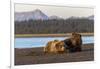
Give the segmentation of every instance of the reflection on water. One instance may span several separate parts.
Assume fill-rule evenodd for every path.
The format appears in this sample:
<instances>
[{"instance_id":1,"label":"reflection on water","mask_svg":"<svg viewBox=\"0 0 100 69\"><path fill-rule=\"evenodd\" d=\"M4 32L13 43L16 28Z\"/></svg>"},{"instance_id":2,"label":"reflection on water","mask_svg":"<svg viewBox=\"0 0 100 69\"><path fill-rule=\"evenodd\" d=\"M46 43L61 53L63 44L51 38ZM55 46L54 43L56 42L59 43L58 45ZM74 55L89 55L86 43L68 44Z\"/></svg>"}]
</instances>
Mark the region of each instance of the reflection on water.
<instances>
[{"instance_id":1,"label":"reflection on water","mask_svg":"<svg viewBox=\"0 0 100 69\"><path fill-rule=\"evenodd\" d=\"M48 41L51 41L56 39L59 40L63 40L69 37L34 37L32 38L15 38L15 48L26 48L39 47L45 46ZM83 44L94 43L94 37L92 36L83 36L82 38Z\"/></svg>"}]
</instances>

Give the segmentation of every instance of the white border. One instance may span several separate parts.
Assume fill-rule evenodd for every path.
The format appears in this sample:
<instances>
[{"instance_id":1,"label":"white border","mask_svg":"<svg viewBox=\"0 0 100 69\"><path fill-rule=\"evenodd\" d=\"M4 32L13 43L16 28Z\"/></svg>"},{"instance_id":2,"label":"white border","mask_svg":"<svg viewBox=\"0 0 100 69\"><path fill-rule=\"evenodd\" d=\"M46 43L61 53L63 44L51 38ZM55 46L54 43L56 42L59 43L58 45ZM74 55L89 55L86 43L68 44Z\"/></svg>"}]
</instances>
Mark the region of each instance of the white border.
<instances>
[{"instance_id":1,"label":"white border","mask_svg":"<svg viewBox=\"0 0 100 69\"><path fill-rule=\"evenodd\" d=\"M36 68L41 69L41 67L46 68L44 67L47 66L48 67L49 65L49 67L61 65L59 64L63 65L61 66L66 65L66 63L54 63L50 64L52 63L48 64L43 64L29 65L21 65L15 66L14 63L14 4L18 3L23 4L27 4L40 5L44 5L57 6L63 6L61 7L66 6L74 7L72 6L77 7L90 7L95 8L95 6L90 4L91 5L86 4L88 5L82 4L73 4L69 3L67 4L53 3L49 4L51 3L48 4L46 1L46 3L42 3L41 1L41 3L37 2L33 2L29 0L30 1L16 0L15 1L11 1L11 29L10 27L11 33L11 40L10 38L11 44L11 60L10 58L11 62L10 65L11 69L15 69L18 68L22 69L27 68L25 69L30 68L31 69L32 68ZM71 63L73 62L67 63L67 65L73 65L71 64L78 65L81 63L82 64L88 64L87 65L95 62L91 61L85 61L84 63L82 62L77 62ZM87 63L85 63L85 62L86 62ZM70 68L70 67L69 66L69 68ZM42 66L41 66L41 65L42 65Z\"/></svg>"},{"instance_id":2,"label":"white border","mask_svg":"<svg viewBox=\"0 0 100 69\"><path fill-rule=\"evenodd\" d=\"M11 8L10 12L11 16L10 15L11 21L10 26L11 24L10 31L11 31L10 34L11 39L10 40L10 46L11 44L10 48L11 46L10 50L11 48L10 53L11 56L10 61L10 67L13 68L14 68L14 2L11 1L10 4Z\"/></svg>"}]
</instances>

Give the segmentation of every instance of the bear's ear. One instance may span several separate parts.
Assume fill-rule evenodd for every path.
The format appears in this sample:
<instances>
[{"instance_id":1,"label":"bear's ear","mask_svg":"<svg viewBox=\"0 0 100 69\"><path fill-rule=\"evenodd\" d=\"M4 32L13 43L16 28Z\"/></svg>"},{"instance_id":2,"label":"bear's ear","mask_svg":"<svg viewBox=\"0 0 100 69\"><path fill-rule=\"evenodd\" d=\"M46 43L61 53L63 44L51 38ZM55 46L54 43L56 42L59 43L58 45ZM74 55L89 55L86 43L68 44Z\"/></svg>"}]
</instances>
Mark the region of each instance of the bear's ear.
<instances>
[{"instance_id":1,"label":"bear's ear","mask_svg":"<svg viewBox=\"0 0 100 69\"><path fill-rule=\"evenodd\" d=\"M54 42L58 42L60 40L54 40Z\"/></svg>"}]
</instances>

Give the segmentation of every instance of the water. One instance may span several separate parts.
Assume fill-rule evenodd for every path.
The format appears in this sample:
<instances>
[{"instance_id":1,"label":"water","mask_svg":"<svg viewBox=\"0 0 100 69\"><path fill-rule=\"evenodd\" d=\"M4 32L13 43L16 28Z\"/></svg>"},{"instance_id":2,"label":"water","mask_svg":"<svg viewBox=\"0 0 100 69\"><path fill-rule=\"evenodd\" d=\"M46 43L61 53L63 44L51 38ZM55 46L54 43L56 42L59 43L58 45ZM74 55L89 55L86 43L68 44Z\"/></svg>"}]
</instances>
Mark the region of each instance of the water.
<instances>
[{"instance_id":1,"label":"water","mask_svg":"<svg viewBox=\"0 0 100 69\"><path fill-rule=\"evenodd\" d=\"M15 48L27 48L38 47L42 47L46 45L48 41L51 41L56 39L59 40L63 40L69 37L34 37L32 38L15 38ZM83 44L94 43L94 37L92 36L83 36L82 38Z\"/></svg>"}]
</instances>

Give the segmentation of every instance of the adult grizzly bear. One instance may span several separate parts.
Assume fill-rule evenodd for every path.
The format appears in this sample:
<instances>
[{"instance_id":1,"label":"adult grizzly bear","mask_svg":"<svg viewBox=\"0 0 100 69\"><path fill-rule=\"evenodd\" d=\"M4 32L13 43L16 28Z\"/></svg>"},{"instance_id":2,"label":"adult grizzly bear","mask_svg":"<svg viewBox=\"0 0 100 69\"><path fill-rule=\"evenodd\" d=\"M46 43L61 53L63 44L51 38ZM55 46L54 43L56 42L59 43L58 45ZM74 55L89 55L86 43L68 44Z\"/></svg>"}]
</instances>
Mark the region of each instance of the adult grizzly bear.
<instances>
[{"instance_id":1,"label":"adult grizzly bear","mask_svg":"<svg viewBox=\"0 0 100 69\"><path fill-rule=\"evenodd\" d=\"M62 41L55 40L53 41L49 41L45 47L44 48L44 52L47 53L63 53L65 51L64 42Z\"/></svg>"},{"instance_id":2,"label":"adult grizzly bear","mask_svg":"<svg viewBox=\"0 0 100 69\"><path fill-rule=\"evenodd\" d=\"M67 50L68 48L70 52L77 52L81 51L82 39L80 34L76 33L72 33L72 35L69 39L65 39L64 42L66 44L65 47Z\"/></svg>"}]
</instances>

